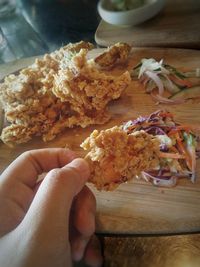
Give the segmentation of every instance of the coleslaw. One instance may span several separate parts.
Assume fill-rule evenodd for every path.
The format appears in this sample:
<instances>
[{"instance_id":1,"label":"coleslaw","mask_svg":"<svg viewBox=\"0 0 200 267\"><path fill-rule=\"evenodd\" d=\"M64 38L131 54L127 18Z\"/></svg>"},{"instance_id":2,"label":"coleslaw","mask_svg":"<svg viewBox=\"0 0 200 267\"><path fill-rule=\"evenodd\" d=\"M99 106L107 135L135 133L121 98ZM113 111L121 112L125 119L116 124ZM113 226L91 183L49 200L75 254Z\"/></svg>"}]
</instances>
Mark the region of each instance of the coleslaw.
<instances>
[{"instance_id":1,"label":"coleslaw","mask_svg":"<svg viewBox=\"0 0 200 267\"><path fill-rule=\"evenodd\" d=\"M199 141L199 137L196 135L191 127L187 125L182 125L174 121L173 114L167 111L159 110L147 116L141 116L135 120L129 121L123 125L123 129L129 134L139 131L143 130L148 133L154 136L159 139L160 145L159 157L160 159L159 166L157 166L156 170L146 170L141 173L141 177L147 181L151 182L155 185L168 187L176 185L178 179L183 178L189 178L194 184L196 177L195 178L196 170L196 160L199 155L198 145Z\"/></svg>"},{"instance_id":2,"label":"coleslaw","mask_svg":"<svg viewBox=\"0 0 200 267\"><path fill-rule=\"evenodd\" d=\"M137 77L144 86L147 93L151 93L152 97L160 103L173 104L179 104L185 102L185 100L180 98L178 99L173 99L172 96L188 88L191 88L195 86L191 78L197 78L199 81L199 69L197 68L195 72L191 72L185 73L179 71L171 65L165 64L163 60L157 61L152 58L147 59L143 58L139 64L135 66L131 72L132 78ZM156 88L158 89L158 93L154 93ZM167 97L163 94L167 91ZM199 89L199 96L200 94L200 87ZM197 82L198 86L200 81ZM192 96L192 90L191 93Z\"/></svg>"}]
</instances>

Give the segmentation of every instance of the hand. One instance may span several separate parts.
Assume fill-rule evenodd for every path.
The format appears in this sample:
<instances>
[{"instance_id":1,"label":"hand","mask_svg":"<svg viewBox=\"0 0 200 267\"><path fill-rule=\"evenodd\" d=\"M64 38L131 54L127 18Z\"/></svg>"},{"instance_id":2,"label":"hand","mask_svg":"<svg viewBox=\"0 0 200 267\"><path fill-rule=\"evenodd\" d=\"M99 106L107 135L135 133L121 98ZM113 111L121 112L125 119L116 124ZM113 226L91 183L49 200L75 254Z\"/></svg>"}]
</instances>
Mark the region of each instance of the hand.
<instances>
[{"instance_id":1,"label":"hand","mask_svg":"<svg viewBox=\"0 0 200 267\"><path fill-rule=\"evenodd\" d=\"M92 246L91 237L95 230L95 213L96 205L94 196L90 190L85 185L89 175L89 169L87 163L82 159L75 159L74 153L66 149L40 149L26 152L17 158L3 173L0 178L0 266L9 267L30 267L35 266L40 267L71 266L71 258L78 261L83 257L89 266L101 266L102 259L98 243L96 243L96 247ZM37 184L38 175L48 172L41 184Z\"/></svg>"}]
</instances>

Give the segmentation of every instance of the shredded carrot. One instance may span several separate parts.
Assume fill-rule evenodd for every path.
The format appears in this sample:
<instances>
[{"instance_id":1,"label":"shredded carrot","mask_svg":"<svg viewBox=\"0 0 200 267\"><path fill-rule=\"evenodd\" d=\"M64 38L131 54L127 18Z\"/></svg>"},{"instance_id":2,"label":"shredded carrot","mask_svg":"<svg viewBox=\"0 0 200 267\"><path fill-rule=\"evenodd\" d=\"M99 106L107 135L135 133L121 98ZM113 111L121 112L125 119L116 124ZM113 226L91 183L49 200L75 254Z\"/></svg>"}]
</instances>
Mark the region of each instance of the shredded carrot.
<instances>
[{"instance_id":1,"label":"shredded carrot","mask_svg":"<svg viewBox=\"0 0 200 267\"><path fill-rule=\"evenodd\" d=\"M175 153L179 153L179 152L175 146L171 146L173 147L170 147L170 151L171 150Z\"/></svg>"},{"instance_id":2,"label":"shredded carrot","mask_svg":"<svg viewBox=\"0 0 200 267\"><path fill-rule=\"evenodd\" d=\"M171 74L172 75L169 75L170 80L171 80L175 83L182 86L191 87L193 86L192 82L187 79L180 79L176 76Z\"/></svg>"},{"instance_id":3,"label":"shredded carrot","mask_svg":"<svg viewBox=\"0 0 200 267\"><path fill-rule=\"evenodd\" d=\"M192 128L190 125L179 125L181 126L177 126L178 131L179 130L183 130L189 132L193 129Z\"/></svg>"},{"instance_id":4,"label":"shredded carrot","mask_svg":"<svg viewBox=\"0 0 200 267\"><path fill-rule=\"evenodd\" d=\"M167 135L169 136L176 135L176 133L182 131L180 130L184 130L186 132L191 132L192 131L192 127L188 125L179 125L181 126L176 126L176 128L169 131Z\"/></svg>"},{"instance_id":5,"label":"shredded carrot","mask_svg":"<svg viewBox=\"0 0 200 267\"><path fill-rule=\"evenodd\" d=\"M185 156L186 162L186 163L191 171L192 168L192 160L185 147L182 141L182 138L180 137L180 133L177 132L176 134L176 138L178 147L181 151L181 153Z\"/></svg>"},{"instance_id":6,"label":"shredded carrot","mask_svg":"<svg viewBox=\"0 0 200 267\"><path fill-rule=\"evenodd\" d=\"M185 156L181 154L175 153L170 153L166 152L168 153L164 152L159 152L159 156L162 158L177 159L185 159Z\"/></svg>"},{"instance_id":7,"label":"shredded carrot","mask_svg":"<svg viewBox=\"0 0 200 267\"><path fill-rule=\"evenodd\" d=\"M167 135L170 137L170 136L174 136L178 131L177 129L173 129L169 131Z\"/></svg>"},{"instance_id":8,"label":"shredded carrot","mask_svg":"<svg viewBox=\"0 0 200 267\"><path fill-rule=\"evenodd\" d=\"M176 138L177 144L179 148L181 151L181 153L185 154L183 155L187 154L184 146L182 142L182 140L179 134L179 132L176 132L175 136Z\"/></svg>"},{"instance_id":9,"label":"shredded carrot","mask_svg":"<svg viewBox=\"0 0 200 267\"><path fill-rule=\"evenodd\" d=\"M164 118L168 117L173 118L173 114L169 112L161 112L159 115Z\"/></svg>"},{"instance_id":10,"label":"shredded carrot","mask_svg":"<svg viewBox=\"0 0 200 267\"><path fill-rule=\"evenodd\" d=\"M153 123L155 122L145 122L147 121L133 125L131 125L128 127L128 131L133 131L131 130L137 129L135 128L142 126L140 127L144 127L155 126L153 125L157 126L159 124L157 122Z\"/></svg>"}]
</instances>

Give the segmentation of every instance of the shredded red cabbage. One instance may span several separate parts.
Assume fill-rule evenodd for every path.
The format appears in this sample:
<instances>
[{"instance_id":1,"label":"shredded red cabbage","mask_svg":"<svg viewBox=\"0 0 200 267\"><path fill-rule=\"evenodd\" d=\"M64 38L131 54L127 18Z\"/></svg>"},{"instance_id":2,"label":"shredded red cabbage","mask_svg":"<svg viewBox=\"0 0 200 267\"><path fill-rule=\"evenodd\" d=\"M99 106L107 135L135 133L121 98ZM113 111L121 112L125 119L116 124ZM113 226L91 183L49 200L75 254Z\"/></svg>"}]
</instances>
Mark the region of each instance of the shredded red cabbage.
<instances>
[{"instance_id":1,"label":"shredded red cabbage","mask_svg":"<svg viewBox=\"0 0 200 267\"><path fill-rule=\"evenodd\" d=\"M178 123L174 121L173 116L170 112L159 110L154 112L148 116L141 116L134 120L132 120L123 125L123 129L129 134L142 130L149 134L154 136L159 139L160 143L160 151L169 155L179 154L184 156L177 158L169 158L165 157L160 159L160 165L158 170L147 170L140 175L146 180L151 182L156 185L163 186L174 186L178 178L186 177L194 181L195 173L195 168L194 170L195 162L190 165L188 162L188 155L186 158L185 156L187 152L196 151L196 157L200 157L200 150L197 149L197 144L199 139L190 129L186 129ZM176 133L180 134L179 138L181 138L181 145L179 140L178 142ZM194 160L194 156L190 160Z\"/></svg>"}]
</instances>

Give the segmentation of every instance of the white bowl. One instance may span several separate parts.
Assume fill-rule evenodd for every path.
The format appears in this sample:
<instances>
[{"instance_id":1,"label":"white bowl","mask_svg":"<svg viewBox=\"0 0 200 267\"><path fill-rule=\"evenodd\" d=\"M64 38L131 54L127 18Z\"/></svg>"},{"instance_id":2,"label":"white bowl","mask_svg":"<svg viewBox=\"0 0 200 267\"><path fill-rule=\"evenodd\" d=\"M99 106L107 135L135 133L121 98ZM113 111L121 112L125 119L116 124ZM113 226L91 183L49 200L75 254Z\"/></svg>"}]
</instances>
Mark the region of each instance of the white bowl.
<instances>
[{"instance_id":1,"label":"white bowl","mask_svg":"<svg viewBox=\"0 0 200 267\"><path fill-rule=\"evenodd\" d=\"M115 11L109 10L109 0L100 0L97 7L100 15L103 20L111 24L118 25L136 25L141 23L151 18L161 11L165 4L166 0L145 0L143 5L140 7L136 8L126 11Z\"/></svg>"}]
</instances>

